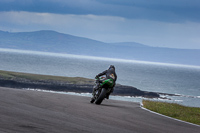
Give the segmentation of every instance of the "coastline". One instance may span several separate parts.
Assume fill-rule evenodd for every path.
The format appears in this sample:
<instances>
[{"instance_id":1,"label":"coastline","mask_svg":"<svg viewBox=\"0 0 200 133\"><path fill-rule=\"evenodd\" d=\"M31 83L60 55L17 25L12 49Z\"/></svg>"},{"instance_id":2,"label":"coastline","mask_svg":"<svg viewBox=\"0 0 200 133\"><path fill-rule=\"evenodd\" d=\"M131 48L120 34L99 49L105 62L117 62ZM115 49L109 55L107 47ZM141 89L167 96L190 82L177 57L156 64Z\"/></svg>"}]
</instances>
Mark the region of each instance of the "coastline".
<instances>
[{"instance_id":1,"label":"coastline","mask_svg":"<svg viewBox=\"0 0 200 133\"><path fill-rule=\"evenodd\" d=\"M54 76L44 75L32 74L15 72L5 71L0 71L0 85L1 87L5 87L21 89L31 88L32 89L37 89L48 90L66 92L86 93L91 93L94 84L94 80L85 78L77 77L64 77ZM114 89L114 91L111 95L130 96L139 96L147 98L161 98L158 92L151 92L143 91L131 86L129 86L117 84Z\"/></svg>"}]
</instances>

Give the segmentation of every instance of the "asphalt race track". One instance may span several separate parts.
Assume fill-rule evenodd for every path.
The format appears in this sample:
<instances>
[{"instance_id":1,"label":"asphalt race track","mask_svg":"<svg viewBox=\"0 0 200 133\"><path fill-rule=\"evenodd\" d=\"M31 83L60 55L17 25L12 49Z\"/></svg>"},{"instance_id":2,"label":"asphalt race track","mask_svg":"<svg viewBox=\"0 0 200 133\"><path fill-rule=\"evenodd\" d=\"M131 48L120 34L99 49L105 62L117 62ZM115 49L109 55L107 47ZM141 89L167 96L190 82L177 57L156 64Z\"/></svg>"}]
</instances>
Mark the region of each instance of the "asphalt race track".
<instances>
[{"instance_id":1,"label":"asphalt race track","mask_svg":"<svg viewBox=\"0 0 200 133\"><path fill-rule=\"evenodd\" d=\"M196 126L164 117L150 112L145 110L140 107L139 103L127 102L112 100L107 100L103 101L102 105L97 105L89 103L90 98L86 97L52 93L35 91L6 88L0 87L0 133L69 133L77 133L75 132L82 133L127 133L200 133L200 126Z\"/></svg>"}]
</instances>

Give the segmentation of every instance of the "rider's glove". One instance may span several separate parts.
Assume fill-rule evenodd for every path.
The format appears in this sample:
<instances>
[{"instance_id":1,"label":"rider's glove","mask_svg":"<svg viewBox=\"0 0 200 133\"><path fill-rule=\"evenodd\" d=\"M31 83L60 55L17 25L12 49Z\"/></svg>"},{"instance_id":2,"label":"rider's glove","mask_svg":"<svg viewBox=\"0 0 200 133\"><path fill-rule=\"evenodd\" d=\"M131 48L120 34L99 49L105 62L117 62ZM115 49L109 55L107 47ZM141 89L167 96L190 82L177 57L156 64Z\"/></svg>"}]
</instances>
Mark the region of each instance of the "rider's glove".
<instances>
[{"instance_id":1,"label":"rider's glove","mask_svg":"<svg viewBox=\"0 0 200 133\"><path fill-rule=\"evenodd\" d=\"M98 79L99 77L100 76L96 75L95 79Z\"/></svg>"}]
</instances>

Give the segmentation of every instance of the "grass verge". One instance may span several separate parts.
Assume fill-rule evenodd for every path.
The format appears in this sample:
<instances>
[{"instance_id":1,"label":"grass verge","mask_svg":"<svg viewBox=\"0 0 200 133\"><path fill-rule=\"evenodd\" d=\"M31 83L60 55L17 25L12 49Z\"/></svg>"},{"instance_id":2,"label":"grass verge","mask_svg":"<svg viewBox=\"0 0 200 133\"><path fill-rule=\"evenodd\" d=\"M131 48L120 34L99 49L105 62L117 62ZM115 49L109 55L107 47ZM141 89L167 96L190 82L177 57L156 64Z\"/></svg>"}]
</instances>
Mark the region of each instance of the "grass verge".
<instances>
[{"instance_id":1,"label":"grass verge","mask_svg":"<svg viewBox=\"0 0 200 133\"><path fill-rule=\"evenodd\" d=\"M174 103L170 103L154 101L147 100L143 100L143 104L144 108L146 108L150 110L167 116L181 120L192 123L200 125L200 108L196 107L188 107L184 106Z\"/></svg>"},{"instance_id":2,"label":"grass verge","mask_svg":"<svg viewBox=\"0 0 200 133\"><path fill-rule=\"evenodd\" d=\"M14 79L18 79L21 78L19 79L33 80L37 81L42 80L54 81L58 81L67 82L73 84L93 84L94 80L80 77L66 77L58 76L44 75L34 74L26 73L16 72L6 71L0 70L0 78L2 78L8 80Z\"/></svg>"}]
</instances>

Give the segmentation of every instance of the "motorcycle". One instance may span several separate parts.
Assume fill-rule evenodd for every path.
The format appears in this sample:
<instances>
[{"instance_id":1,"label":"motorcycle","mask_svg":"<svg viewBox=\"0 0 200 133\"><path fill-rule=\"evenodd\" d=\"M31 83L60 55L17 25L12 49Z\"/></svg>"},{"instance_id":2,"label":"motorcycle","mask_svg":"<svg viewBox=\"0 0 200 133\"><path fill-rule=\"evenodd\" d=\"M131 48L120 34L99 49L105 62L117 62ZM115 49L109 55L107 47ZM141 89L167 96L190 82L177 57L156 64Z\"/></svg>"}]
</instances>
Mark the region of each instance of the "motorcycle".
<instances>
[{"instance_id":1,"label":"motorcycle","mask_svg":"<svg viewBox=\"0 0 200 133\"><path fill-rule=\"evenodd\" d=\"M93 88L94 94L92 95L94 95L91 101L89 102L94 103L96 103L94 104L100 105L105 98L108 97L108 96L112 90L113 89L108 87L110 86L104 84L103 86L102 82L103 84L103 79L106 77L100 77L95 80L95 84Z\"/></svg>"}]
</instances>

